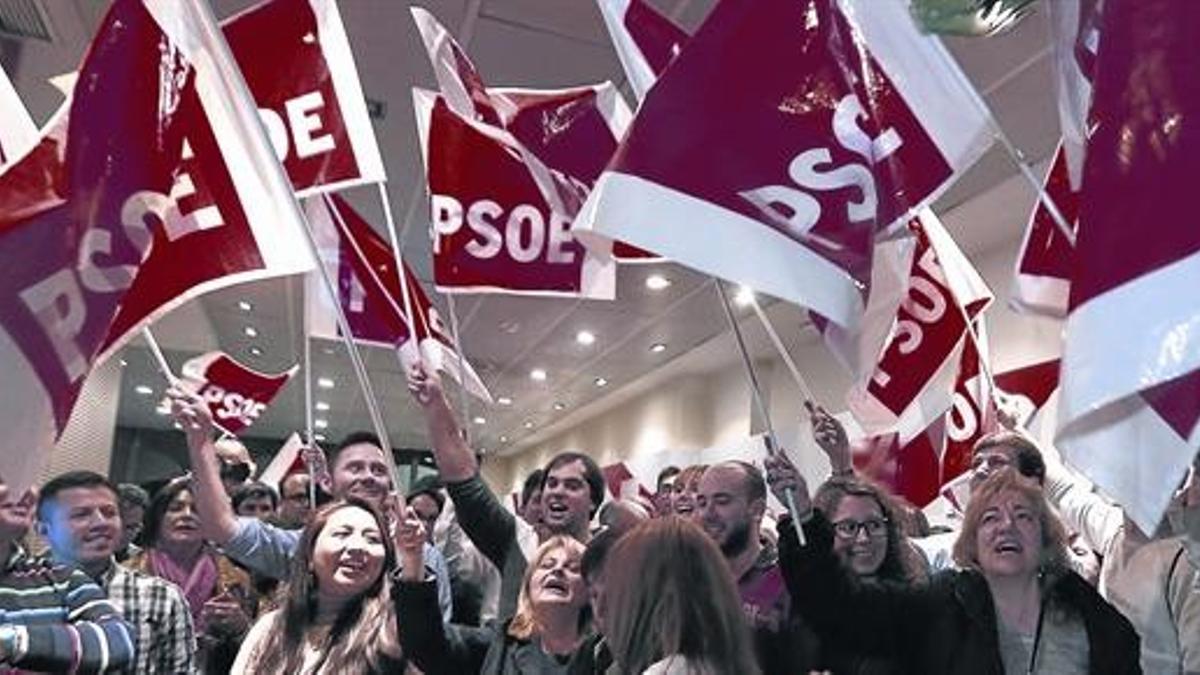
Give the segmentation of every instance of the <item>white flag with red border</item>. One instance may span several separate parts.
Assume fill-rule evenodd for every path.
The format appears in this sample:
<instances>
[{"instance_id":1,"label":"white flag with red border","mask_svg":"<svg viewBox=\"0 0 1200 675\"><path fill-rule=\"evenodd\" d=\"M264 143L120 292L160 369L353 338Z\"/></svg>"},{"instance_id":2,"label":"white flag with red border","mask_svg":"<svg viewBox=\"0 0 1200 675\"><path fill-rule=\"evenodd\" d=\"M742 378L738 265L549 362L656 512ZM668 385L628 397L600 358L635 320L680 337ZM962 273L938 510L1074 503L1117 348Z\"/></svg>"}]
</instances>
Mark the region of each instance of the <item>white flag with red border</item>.
<instances>
[{"instance_id":1,"label":"white flag with red border","mask_svg":"<svg viewBox=\"0 0 1200 675\"><path fill-rule=\"evenodd\" d=\"M0 361L6 366L6 384L0 406L12 445L5 481L19 487L33 478L40 459L63 429L91 365L121 343L113 337L127 335L157 315L199 293L233 283L304 271L312 265L291 195L282 181L270 179L279 170L254 111L241 108L234 88L239 74L220 59L219 36L189 2L116 0L88 52L73 96L64 149L52 122L33 151L0 174L0 250L6 251L0 290L7 297L0 310ZM182 249L188 254L168 263L163 252Z\"/></svg>"},{"instance_id":2,"label":"white flag with red border","mask_svg":"<svg viewBox=\"0 0 1200 675\"><path fill-rule=\"evenodd\" d=\"M34 147L38 139L38 130L3 68L0 66L0 167L10 164Z\"/></svg>"},{"instance_id":3,"label":"white flag with red border","mask_svg":"<svg viewBox=\"0 0 1200 675\"><path fill-rule=\"evenodd\" d=\"M975 94L939 41L919 34L900 0L857 2L770 0L727 0L718 5L648 93L623 143L573 225L581 238L622 240L662 254L670 259L812 309L846 329L857 325L863 314L875 235L908 218L986 150L991 138Z\"/></svg>"}]
</instances>

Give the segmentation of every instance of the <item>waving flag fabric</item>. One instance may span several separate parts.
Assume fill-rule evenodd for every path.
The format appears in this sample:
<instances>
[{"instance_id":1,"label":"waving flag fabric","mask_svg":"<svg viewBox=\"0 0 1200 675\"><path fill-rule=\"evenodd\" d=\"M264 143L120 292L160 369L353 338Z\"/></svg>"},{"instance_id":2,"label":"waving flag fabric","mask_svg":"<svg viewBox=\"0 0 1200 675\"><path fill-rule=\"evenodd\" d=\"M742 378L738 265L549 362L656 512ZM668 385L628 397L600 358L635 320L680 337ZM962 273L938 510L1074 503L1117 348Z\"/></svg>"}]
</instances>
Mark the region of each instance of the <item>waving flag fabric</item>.
<instances>
[{"instance_id":1,"label":"waving flag fabric","mask_svg":"<svg viewBox=\"0 0 1200 675\"><path fill-rule=\"evenodd\" d=\"M939 42L917 33L902 1L887 0L856 3L825 0L726 0L720 3L647 95L631 129L574 223L580 237L628 241L700 270L810 308L845 328L861 321L875 235L903 222L983 152L990 140L975 95Z\"/></svg>"},{"instance_id":2,"label":"waving flag fabric","mask_svg":"<svg viewBox=\"0 0 1200 675\"><path fill-rule=\"evenodd\" d=\"M298 365L278 375L269 375L247 368L226 354L219 352L209 352L188 360L181 369L182 384L204 399L213 416L213 420L224 430L235 435L253 424L264 413L271 402L298 371Z\"/></svg>"},{"instance_id":3,"label":"waving flag fabric","mask_svg":"<svg viewBox=\"0 0 1200 675\"><path fill-rule=\"evenodd\" d=\"M4 70L0 66L0 167L10 164L34 147L38 139L38 131Z\"/></svg>"},{"instance_id":4,"label":"waving flag fabric","mask_svg":"<svg viewBox=\"0 0 1200 675\"><path fill-rule=\"evenodd\" d=\"M1017 261L1014 286L1009 303L1018 311L1061 318L1066 317L1073 260L1073 247L1060 230L1047 208L1040 200L1035 203ZM1077 226L1079 207L1079 192L1071 188L1065 147L1060 144L1044 183L1044 188L1069 224Z\"/></svg>"},{"instance_id":5,"label":"waving flag fabric","mask_svg":"<svg viewBox=\"0 0 1200 675\"><path fill-rule=\"evenodd\" d=\"M681 51L688 38L687 33L659 13L643 0L597 0L603 18L628 81L638 101L642 101L659 76Z\"/></svg>"}]
</instances>

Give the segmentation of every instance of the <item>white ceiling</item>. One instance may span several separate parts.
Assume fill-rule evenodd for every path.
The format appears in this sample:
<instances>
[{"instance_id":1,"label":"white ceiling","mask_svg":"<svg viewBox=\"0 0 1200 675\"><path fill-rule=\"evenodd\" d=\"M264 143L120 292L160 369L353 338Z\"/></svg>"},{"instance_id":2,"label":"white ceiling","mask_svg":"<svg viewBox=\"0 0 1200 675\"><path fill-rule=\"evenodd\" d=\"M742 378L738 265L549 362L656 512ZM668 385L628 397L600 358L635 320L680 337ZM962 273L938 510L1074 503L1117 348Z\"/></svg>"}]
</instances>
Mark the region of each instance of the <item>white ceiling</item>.
<instances>
[{"instance_id":1,"label":"white ceiling","mask_svg":"<svg viewBox=\"0 0 1200 675\"><path fill-rule=\"evenodd\" d=\"M483 409L478 401L470 401L471 416L483 416L487 423L469 425L476 445L498 453L511 453L579 416L566 417L586 404L591 410L644 385L646 377L724 332L728 325L707 279L675 264L621 267L616 302L501 296L458 296L456 306L465 351L495 396L512 398L512 405ZM593 0L438 0L424 3L460 40L490 85L560 87L611 79L629 93ZM408 3L397 0L341 0L342 10L367 98L385 103L386 113L374 123L386 165L393 212L402 222L404 256L426 282L430 266L423 176L411 106L411 86L434 87L431 70L409 16ZM212 294L173 313L153 328L176 371L188 356L219 348L261 371L279 371L301 361L303 285L294 279L248 284ZM1036 13L1008 34L986 39L951 39L946 42L1016 145L1036 162L1050 155L1058 135L1044 14ZM53 42L0 40L0 59L37 119L44 120L59 101L45 78L75 68L107 4L96 0L45 0L56 38ZM331 441L351 430L369 427L369 420L342 344L313 342L313 375L333 377L336 388L316 393L331 406L326 433ZM375 391L380 395L392 445L417 448L425 444L423 427L408 399L396 359L388 351L364 350ZM127 347L118 423L137 427L166 428L167 420L154 412L157 396L138 396L133 387L146 383L161 393L162 381L142 345ZM995 147L935 205L943 213L980 195L1016 173L1012 162ZM986 213L967 222L955 221L952 230L968 254L978 254L1019 236L1019 218ZM303 384L297 377L249 434L281 438L303 424ZM704 19L714 0L651 0L659 9L692 31ZM378 223L382 214L374 189L359 189L349 196L364 215ZM643 280L651 273L664 274L675 283L664 292L647 291ZM217 14L224 16L253 3L239 0L215 0ZM793 308L775 307L783 326L801 326L800 316ZM594 346L576 344L576 331L587 329L598 337ZM527 374L536 366L549 372L546 382L533 382ZM656 341L669 345L662 353L649 352ZM242 331L252 325L260 336L250 340ZM241 299L252 303L249 313L237 308ZM263 349L261 357L249 354L251 344ZM593 383L598 376L610 383L601 389Z\"/></svg>"}]
</instances>

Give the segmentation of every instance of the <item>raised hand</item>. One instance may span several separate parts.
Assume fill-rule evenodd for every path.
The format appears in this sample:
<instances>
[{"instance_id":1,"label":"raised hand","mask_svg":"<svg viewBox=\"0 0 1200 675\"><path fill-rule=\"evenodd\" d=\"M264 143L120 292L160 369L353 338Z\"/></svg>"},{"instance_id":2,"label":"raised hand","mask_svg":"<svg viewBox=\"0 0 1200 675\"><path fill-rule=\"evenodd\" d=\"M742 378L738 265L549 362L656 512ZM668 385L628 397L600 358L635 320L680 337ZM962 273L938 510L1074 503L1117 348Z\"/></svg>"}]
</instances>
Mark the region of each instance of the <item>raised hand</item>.
<instances>
[{"instance_id":1,"label":"raised hand","mask_svg":"<svg viewBox=\"0 0 1200 675\"><path fill-rule=\"evenodd\" d=\"M424 546L427 540L425 526L411 507L404 508L403 517L399 517L399 504L395 501L393 523L393 539L401 567L401 577L408 581L422 581L424 564Z\"/></svg>"},{"instance_id":2,"label":"raised hand","mask_svg":"<svg viewBox=\"0 0 1200 675\"><path fill-rule=\"evenodd\" d=\"M406 368L406 376L408 389L421 406L428 406L432 403L441 399L443 395L440 377L434 370L427 367L422 359L417 359Z\"/></svg>"},{"instance_id":3,"label":"raised hand","mask_svg":"<svg viewBox=\"0 0 1200 675\"><path fill-rule=\"evenodd\" d=\"M787 492L792 491L796 510L793 516L801 519L805 518L812 508L811 500L805 480L783 451L778 451L770 454L764 459L764 466L766 470L766 480L771 491L780 502L787 505Z\"/></svg>"},{"instance_id":4,"label":"raised hand","mask_svg":"<svg viewBox=\"0 0 1200 675\"><path fill-rule=\"evenodd\" d=\"M172 416L179 424L187 436L189 445L199 447L212 440L214 429L214 425L211 413L206 402L198 395L173 386L167 389L166 394L170 400Z\"/></svg>"},{"instance_id":5,"label":"raised hand","mask_svg":"<svg viewBox=\"0 0 1200 675\"><path fill-rule=\"evenodd\" d=\"M846 473L852 470L852 465L848 437L844 427L822 407L814 405L806 400L805 405L810 414L813 431L813 436L818 445L830 460L831 466L835 474Z\"/></svg>"}]
</instances>

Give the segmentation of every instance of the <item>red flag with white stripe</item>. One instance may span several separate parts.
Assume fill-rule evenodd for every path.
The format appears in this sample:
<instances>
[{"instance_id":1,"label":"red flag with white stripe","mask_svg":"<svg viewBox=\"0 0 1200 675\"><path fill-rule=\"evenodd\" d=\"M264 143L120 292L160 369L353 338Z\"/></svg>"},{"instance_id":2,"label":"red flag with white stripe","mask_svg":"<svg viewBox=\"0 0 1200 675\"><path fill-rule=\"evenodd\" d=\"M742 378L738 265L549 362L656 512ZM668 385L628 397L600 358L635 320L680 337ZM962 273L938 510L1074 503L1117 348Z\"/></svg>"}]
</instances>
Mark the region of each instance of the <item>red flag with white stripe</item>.
<instances>
[{"instance_id":1,"label":"red flag with white stripe","mask_svg":"<svg viewBox=\"0 0 1200 675\"><path fill-rule=\"evenodd\" d=\"M1143 531L1153 532L1200 444L1200 339L1200 308L1194 293L1200 286L1200 233L1192 200L1194 176L1200 175L1200 66L1200 5L1162 0L1105 3L1091 114L1096 126L1090 138L1084 170L1082 203L1063 358L1057 441L1065 460L1118 502Z\"/></svg>"},{"instance_id":2,"label":"red flag with white stripe","mask_svg":"<svg viewBox=\"0 0 1200 675\"><path fill-rule=\"evenodd\" d=\"M938 40L918 33L902 1L853 2L772 0L724 0L716 8L647 95L623 143L573 225L581 237L621 240L652 250L684 264L810 308L846 329L857 325L863 312L875 234L905 220L981 154L991 140L975 96Z\"/></svg>"},{"instance_id":3,"label":"red flag with white stripe","mask_svg":"<svg viewBox=\"0 0 1200 675\"><path fill-rule=\"evenodd\" d=\"M233 86L239 75L220 59L219 35L189 3L116 0L85 59L73 98L64 154L52 122L35 150L0 174L0 250L7 251L0 291L0 362L5 363L6 385L0 403L12 447L22 450L6 457L5 482L20 487L33 477L41 454L63 430L87 373L104 351L120 345L111 337L126 335L167 309L199 293L228 284L307 270L311 263L292 198L282 181L270 179L278 167L253 111L240 108ZM164 251L175 241L189 253L173 266L159 266ZM209 206L191 198L202 185L214 199ZM163 299L156 291L162 284L176 291ZM185 161L185 138L190 142L191 158Z\"/></svg>"},{"instance_id":4,"label":"red flag with white stripe","mask_svg":"<svg viewBox=\"0 0 1200 675\"><path fill-rule=\"evenodd\" d=\"M181 384L204 400L212 414L214 422L224 431L236 435L259 419L273 400L299 369L297 365L278 375L260 373L241 364L226 354L219 352L209 352L188 360L181 368Z\"/></svg>"},{"instance_id":5,"label":"red flag with white stripe","mask_svg":"<svg viewBox=\"0 0 1200 675\"><path fill-rule=\"evenodd\" d=\"M1049 210L1039 199L1034 206L1016 263L1015 280L1010 301L1011 306L1018 311L1061 318L1066 317L1073 257L1073 247L1060 230ZM1068 173L1067 156L1064 147L1061 143L1046 176L1043 187L1069 225L1076 227L1079 211L1079 191L1072 189Z\"/></svg>"},{"instance_id":6,"label":"red flag with white stripe","mask_svg":"<svg viewBox=\"0 0 1200 675\"><path fill-rule=\"evenodd\" d=\"M481 379L467 360L458 354L454 339L446 329L439 310L431 301L407 264L403 264L404 282L396 274L396 259L391 248L360 215L338 196L306 200L306 211L322 252L322 260L337 282L340 301L355 339L397 349L407 365L420 357L430 366L449 374L475 396L490 402L491 397ZM333 320L334 309L322 306L329 301L327 292L310 284L308 312L310 335L340 340L338 328Z\"/></svg>"},{"instance_id":7,"label":"red flag with white stripe","mask_svg":"<svg viewBox=\"0 0 1200 675\"><path fill-rule=\"evenodd\" d=\"M926 428L950 406L956 362L954 357L967 332L965 317L976 317L986 309L993 297L985 282L930 210L926 209L910 225L916 234L917 242L907 285L908 291L897 311L891 333L870 379L854 386L846 396L849 407L863 428L871 432L898 427L903 435Z\"/></svg>"}]
</instances>

